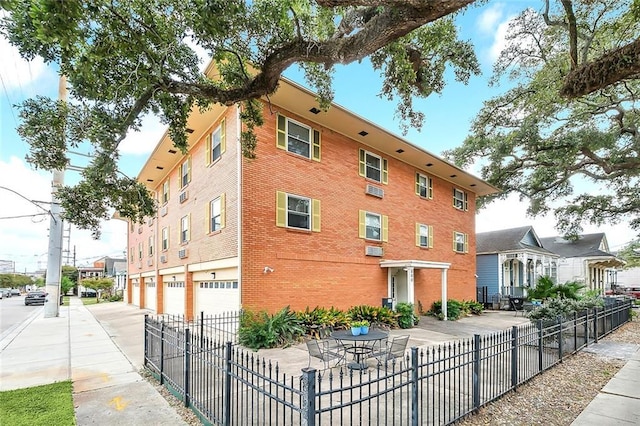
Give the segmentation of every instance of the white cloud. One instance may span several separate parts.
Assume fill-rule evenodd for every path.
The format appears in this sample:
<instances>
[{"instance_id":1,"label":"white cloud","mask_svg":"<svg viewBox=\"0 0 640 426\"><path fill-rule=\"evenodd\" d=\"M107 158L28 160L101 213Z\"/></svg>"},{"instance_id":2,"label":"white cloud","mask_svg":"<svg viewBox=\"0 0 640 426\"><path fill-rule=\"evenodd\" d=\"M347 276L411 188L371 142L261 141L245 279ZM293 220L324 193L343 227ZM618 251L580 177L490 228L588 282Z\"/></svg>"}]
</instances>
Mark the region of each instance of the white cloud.
<instances>
[{"instance_id":1,"label":"white cloud","mask_svg":"<svg viewBox=\"0 0 640 426\"><path fill-rule=\"evenodd\" d=\"M502 17L504 13L504 4L500 3L493 3L490 7L486 9L478 16L477 21L477 25L481 33L490 34L494 32L497 23Z\"/></svg>"},{"instance_id":2,"label":"white cloud","mask_svg":"<svg viewBox=\"0 0 640 426\"><path fill-rule=\"evenodd\" d=\"M499 58L500 54L507 44L506 36L508 32L510 23L515 16L510 16L508 19L500 23L495 31L493 43L492 44L488 51L491 62L493 63Z\"/></svg>"},{"instance_id":3,"label":"white cloud","mask_svg":"<svg viewBox=\"0 0 640 426\"><path fill-rule=\"evenodd\" d=\"M7 161L0 160L0 218L25 215L29 217L10 219L0 219L0 259L14 261L16 272L33 272L37 267L45 268L47 260L49 217L42 209L49 209L48 203L51 199L51 173L32 170L25 162L14 156ZM77 264L88 264L93 260L106 255L122 257L122 253L126 248L126 223L118 220L111 220L103 224L103 235L99 241L93 240L89 232L71 228L70 239L63 242L63 250L69 249L72 255L75 246ZM40 200L44 203L34 203Z\"/></svg>"},{"instance_id":4,"label":"white cloud","mask_svg":"<svg viewBox=\"0 0 640 426\"><path fill-rule=\"evenodd\" d=\"M131 154L135 155L150 154L166 131L167 127L161 123L158 117L154 116L145 116L142 120L141 130L139 131L130 130L126 137L119 146L119 150L121 154Z\"/></svg>"},{"instance_id":5,"label":"white cloud","mask_svg":"<svg viewBox=\"0 0 640 426\"><path fill-rule=\"evenodd\" d=\"M17 49L11 45L6 38L0 36L0 57L3 59L0 62L0 73L4 84L8 90L17 90L26 91L38 79L44 74L47 68L41 58L36 58L30 62L22 59ZM23 96L30 95L29 93L22 93Z\"/></svg>"},{"instance_id":6,"label":"white cloud","mask_svg":"<svg viewBox=\"0 0 640 426\"><path fill-rule=\"evenodd\" d=\"M534 230L539 237L547 237L561 235L555 228L555 218L552 214L541 217L532 218L527 216L526 211L528 204L519 200L517 195L512 194L505 200L495 201L485 208L479 211L476 217L476 232L485 232L527 226L533 226ZM605 225L601 226L585 225L582 233L587 234L605 232L610 250L618 250L636 237L637 233L628 226L628 221L617 225Z\"/></svg>"}]
</instances>

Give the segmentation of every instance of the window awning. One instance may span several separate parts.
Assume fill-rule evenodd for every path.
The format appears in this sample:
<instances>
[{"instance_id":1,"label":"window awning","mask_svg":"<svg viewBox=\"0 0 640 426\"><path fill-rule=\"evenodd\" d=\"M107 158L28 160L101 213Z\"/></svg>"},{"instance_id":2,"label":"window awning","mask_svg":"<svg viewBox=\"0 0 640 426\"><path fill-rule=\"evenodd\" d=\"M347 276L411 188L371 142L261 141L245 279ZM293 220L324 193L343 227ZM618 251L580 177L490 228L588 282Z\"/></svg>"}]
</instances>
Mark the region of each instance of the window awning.
<instances>
[{"instance_id":1,"label":"window awning","mask_svg":"<svg viewBox=\"0 0 640 426\"><path fill-rule=\"evenodd\" d=\"M406 268L410 267L418 269L450 269L451 263L429 261L417 260L384 260L380 262L380 266L384 268Z\"/></svg>"}]
</instances>

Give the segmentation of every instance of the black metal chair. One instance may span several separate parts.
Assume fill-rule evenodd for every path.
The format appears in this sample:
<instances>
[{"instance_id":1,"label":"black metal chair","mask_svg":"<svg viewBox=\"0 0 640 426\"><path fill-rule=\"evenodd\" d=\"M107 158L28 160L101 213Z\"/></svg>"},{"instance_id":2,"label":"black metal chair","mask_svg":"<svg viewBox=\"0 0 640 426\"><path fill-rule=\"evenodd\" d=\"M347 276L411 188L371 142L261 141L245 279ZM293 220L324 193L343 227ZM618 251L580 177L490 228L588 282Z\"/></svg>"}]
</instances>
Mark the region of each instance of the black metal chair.
<instances>
[{"instance_id":1,"label":"black metal chair","mask_svg":"<svg viewBox=\"0 0 640 426\"><path fill-rule=\"evenodd\" d=\"M345 352L343 347L334 339L324 339L320 340L312 339L306 342L309 355L309 362L308 366L310 366L312 357L323 361L325 370L327 369L332 361L336 361L334 366L336 366L345 359Z\"/></svg>"},{"instance_id":2,"label":"black metal chair","mask_svg":"<svg viewBox=\"0 0 640 426\"><path fill-rule=\"evenodd\" d=\"M372 352L371 356L377 359L379 364L386 364L391 361L396 360L403 360L410 335L403 335L394 337L390 342L388 342L377 351Z\"/></svg>"}]
</instances>

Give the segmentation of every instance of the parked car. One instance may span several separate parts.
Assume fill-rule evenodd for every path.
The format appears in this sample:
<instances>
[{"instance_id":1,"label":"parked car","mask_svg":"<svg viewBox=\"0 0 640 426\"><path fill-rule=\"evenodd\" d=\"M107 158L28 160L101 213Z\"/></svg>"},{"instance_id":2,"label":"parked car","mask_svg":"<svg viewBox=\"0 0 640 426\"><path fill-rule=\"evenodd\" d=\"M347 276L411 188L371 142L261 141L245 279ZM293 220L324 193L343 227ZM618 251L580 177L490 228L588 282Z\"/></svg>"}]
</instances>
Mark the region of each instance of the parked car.
<instances>
[{"instance_id":1,"label":"parked car","mask_svg":"<svg viewBox=\"0 0 640 426\"><path fill-rule=\"evenodd\" d=\"M0 288L0 292L4 293L3 294L3 298L7 298L11 297L11 289L7 288Z\"/></svg>"},{"instance_id":2,"label":"parked car","mask_svg":"<svg viewBox=\"0 0 640 426\"><path fill-rule=\"evenodd\" d=\"M88 288L87 288L81 293L81 297L94 297L94 299L97 295L97 294L96 290Z\"/></svg>"},{"instance_id":3,"label":"parked car","mask_svg":"<svg viewBox=\"0 0 640 426\"><path fill-rule=\"evenodd\" d=\"M11 289L11 293L12 297L15 296L21 296L21 293L19 289Z\"/></svg>"},{"instance_id":4,"label":"parked car","mask_svg":"<svg viewBox=\"0 0 640 426\"><path fill-rule=\"evenodd\" d=\"M636 299L640 299L640 287L628 287L625 292L625 294Z\"/></svg>"},{"instance_id":5,"label":"parked car","mask_svg":"<svg viewBox=\"0 0 640 426\"><path fill-rule=\"evenodd\" d=\"M25 301L24 302L26 306L29 305L40 305L38 304L44 305L46 300L46 294L45 292L37 291L33 291L28 293L25 297Z\"/></svg>"}]
</instances>

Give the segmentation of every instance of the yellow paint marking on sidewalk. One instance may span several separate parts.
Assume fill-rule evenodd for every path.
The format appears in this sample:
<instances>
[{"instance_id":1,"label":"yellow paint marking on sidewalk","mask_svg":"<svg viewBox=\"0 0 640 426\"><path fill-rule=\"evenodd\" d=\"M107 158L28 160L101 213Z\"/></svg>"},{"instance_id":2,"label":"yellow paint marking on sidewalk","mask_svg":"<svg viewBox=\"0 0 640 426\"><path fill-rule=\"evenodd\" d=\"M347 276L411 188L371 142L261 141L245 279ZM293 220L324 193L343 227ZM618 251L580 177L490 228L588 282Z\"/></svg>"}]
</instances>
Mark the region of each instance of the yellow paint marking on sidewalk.
<instances>
[{"instance_id":1,"label":"yellow paint marking on sidewalk","mask_svg":"<svg viewBox=\"0 0 640 426\"><path fill-rule=\"evenodd\" d=\"M124 401L121 396L116 396L118 397L114 397L110 402L109 405L114 406L114 407L117 411L121 411L127 407L128 403L129 402Z\"/></svg>"},{"instance_id":2,"label":"yellow paint marking on sidewalk","mask_svg":"<svg viewBox=\"0 0 640 426\"><path fill-rule=\"evenodd\" d=\"M110 377L108 373L102 373L102 375L101 376L103 381L106 382L110 381Z\"/></svg>"}]
</instances>

